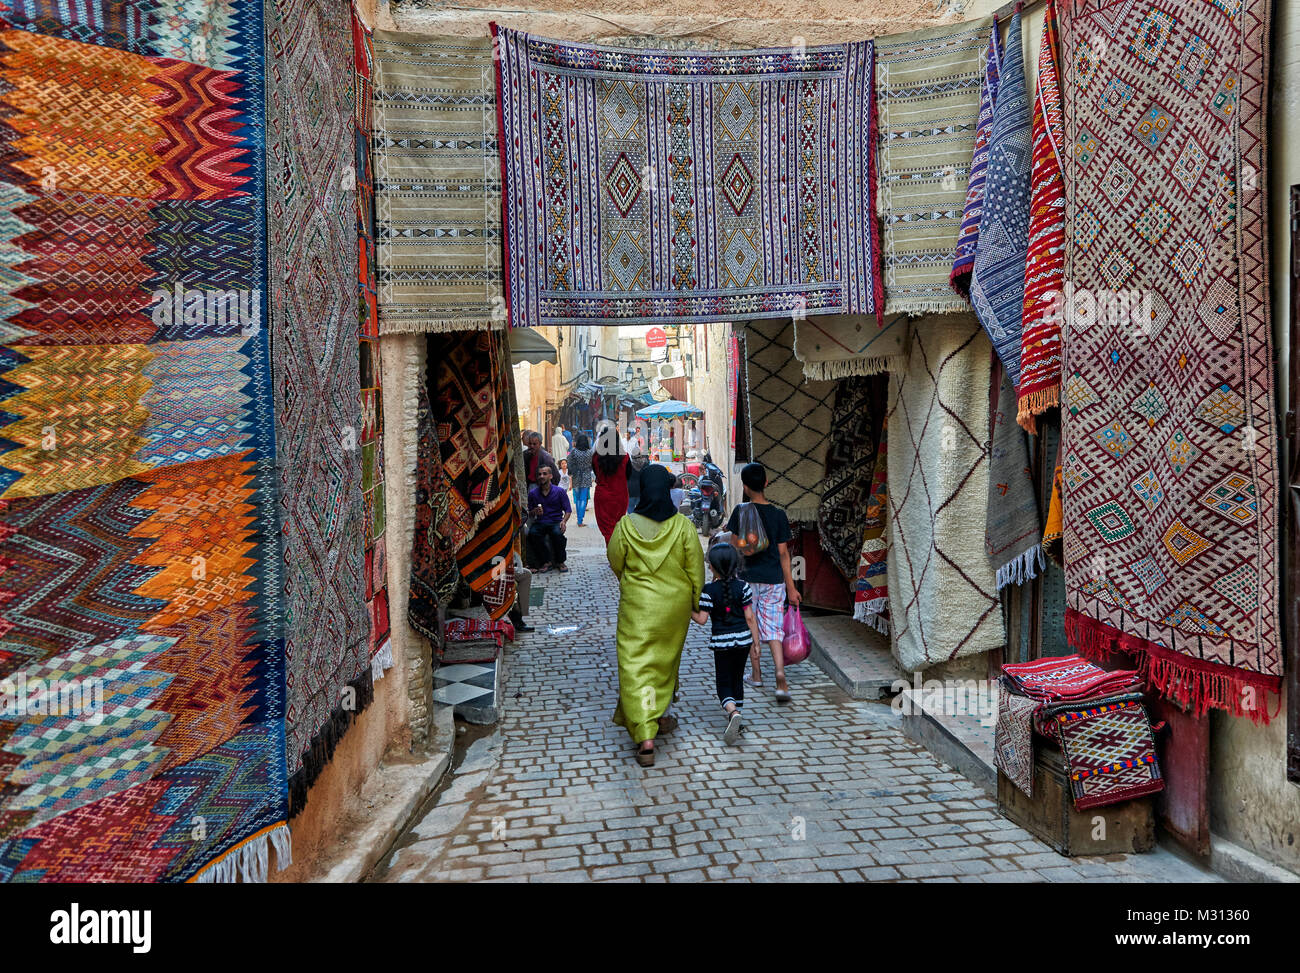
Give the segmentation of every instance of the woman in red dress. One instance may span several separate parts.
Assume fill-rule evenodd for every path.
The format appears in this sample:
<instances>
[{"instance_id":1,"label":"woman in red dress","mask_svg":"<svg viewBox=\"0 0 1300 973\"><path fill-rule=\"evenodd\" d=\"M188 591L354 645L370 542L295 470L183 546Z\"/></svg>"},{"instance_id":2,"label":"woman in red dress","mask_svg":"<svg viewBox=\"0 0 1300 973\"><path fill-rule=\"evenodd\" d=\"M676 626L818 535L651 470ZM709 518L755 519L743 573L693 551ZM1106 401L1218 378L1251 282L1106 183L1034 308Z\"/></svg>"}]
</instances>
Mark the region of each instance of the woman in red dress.
<instances>
[{"instance_id":1,"label":"woman in red dress","mask_svg":"<svg viewBox=\"0 0 1300 973\"><path fill-rule=\"evenodd\" d=\"M627 514L629 500L628 483L629 470L628 455L621 442L616 428L605 422L597 431L596 453L593 464L595 490L593 503L597 525L607 544L618 521Z\"/></svg>"}]
</instances>

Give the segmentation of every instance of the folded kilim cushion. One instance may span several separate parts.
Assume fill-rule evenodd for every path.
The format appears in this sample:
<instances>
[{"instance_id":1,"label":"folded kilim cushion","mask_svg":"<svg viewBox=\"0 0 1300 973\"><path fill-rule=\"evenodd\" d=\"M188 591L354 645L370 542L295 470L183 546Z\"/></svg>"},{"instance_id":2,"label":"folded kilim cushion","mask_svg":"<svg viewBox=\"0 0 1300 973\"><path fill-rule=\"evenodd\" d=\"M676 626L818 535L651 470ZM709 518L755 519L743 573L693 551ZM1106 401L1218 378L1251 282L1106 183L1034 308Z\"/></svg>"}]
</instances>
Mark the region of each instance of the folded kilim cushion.
<instances>
[{"instance_id":1,"label":"folded kilim cushion","mask_svg":"<svg viewBox=\"0 0 1300 973\"><path fill-rule=\"evenodd\" d=\"M1075 806L1079 810L1113 804L1160 791L1165 787L1157 761L1153 736L1144 707L1139 702L1111 704L1057 714L1055 718Z\"/></svg>"},{"instance_id":2,"label":"folded kilim cushion","mask_svg":"<svg viewBox=\"0 0 1300 973\"><path fill-rule=\"evenodd\" d=\"M570 44L493 26L497 40L508 312L512 327L591 322L724 321L822 313L878 314L882 305L874 214L873 42L751 51L669 51Z\"/></svg>"},{"instance_id":3,"label":"folded kilim cushion","mask_svg":"<svg viewBox=\"0 0 1300 973\"><path fill-rule=\"evenodd\" d=\"M1138 655L1152 686L1198 713L1213 707L1264 722L1283 667L1278 592L1278 476L1267 258L1265 134L1270 3L1260 0L1192 3L1079 0L1061 12L1067 224L1066 282L1073 291L1064 331L1062 468L1068 637L1075 650L1100 658L1117 648Z\"/></svg>"}]
</instances>

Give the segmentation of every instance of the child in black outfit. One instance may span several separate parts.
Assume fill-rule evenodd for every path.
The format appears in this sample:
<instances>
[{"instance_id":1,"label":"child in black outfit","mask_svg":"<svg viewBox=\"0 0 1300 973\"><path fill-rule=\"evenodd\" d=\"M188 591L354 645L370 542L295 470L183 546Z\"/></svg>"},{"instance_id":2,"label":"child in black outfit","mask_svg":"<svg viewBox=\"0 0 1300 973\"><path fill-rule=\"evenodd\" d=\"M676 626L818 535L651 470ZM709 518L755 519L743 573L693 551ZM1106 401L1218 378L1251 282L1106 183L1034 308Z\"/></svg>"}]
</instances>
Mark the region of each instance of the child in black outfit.
<instances>
[{"instance_id":1,"label":"child in black outfit","mask_svg":"<svg viewBox=\"0 0 1300 973\"><path fill-rule=\"evenodd\" d=\"M734 744L743 728L741 713L744 697L743 676L752 644L751 628L753 624L752 595L749 585L738 577L744 560L731 544L721 543L710 547L707 557L715 580L704 586L698 608L691 616L699 625L712 621L711 646L714 652L717 694L729 719L722 739L728 744Z\"/></svg>"}]
</instances>

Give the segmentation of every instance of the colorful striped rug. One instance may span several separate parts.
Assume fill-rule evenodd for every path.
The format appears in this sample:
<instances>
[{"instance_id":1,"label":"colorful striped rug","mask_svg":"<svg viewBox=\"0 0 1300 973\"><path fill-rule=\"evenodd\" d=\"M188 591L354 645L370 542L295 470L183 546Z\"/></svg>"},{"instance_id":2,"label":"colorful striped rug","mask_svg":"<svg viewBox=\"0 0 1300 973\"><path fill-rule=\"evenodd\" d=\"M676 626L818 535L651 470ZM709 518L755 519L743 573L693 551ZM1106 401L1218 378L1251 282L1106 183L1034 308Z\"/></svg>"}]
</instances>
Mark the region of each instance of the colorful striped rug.
<instances>
[{"instance_id":1,"label":"colorful striped rug","mask_svg":"<svg viewBox=\"0 0 1300 973\"><path fill-rule=\"evenodd\" d=\"M281 866L288 863L284 610L268 319L262 5L224 3L200 12L148 2L73 4L10 0L0 24L0 67L3 306L0 318L0 610L0 882L115 882L264 879L271 845ZM341 333L355 349L355 262L348 253L338 281L347 299ZM65 687L54 712L31 704L54 681ZM355 425L356 386L346 406Z\"/></svg>"}]
</instances>

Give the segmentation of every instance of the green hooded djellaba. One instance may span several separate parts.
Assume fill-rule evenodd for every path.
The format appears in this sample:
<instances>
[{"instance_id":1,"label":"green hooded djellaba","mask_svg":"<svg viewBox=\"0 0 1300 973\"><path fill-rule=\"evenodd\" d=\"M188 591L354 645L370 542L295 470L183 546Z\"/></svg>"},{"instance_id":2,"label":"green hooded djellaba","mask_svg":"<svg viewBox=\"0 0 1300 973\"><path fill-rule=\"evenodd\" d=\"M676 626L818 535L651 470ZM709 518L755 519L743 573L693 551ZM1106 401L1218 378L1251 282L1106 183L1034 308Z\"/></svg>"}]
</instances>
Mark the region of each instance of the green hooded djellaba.
<instances>
[{"instance_id":1,"label":"green hooded djellaba","mask_svg":"<svg viewBox=\"0 0 1300 973\"><path fill-rule=\"evenodd\" d=\"M675 511L669 496L674 477L661 466L650 466L641 472L642 495L635 511L618 520L607 547L607 557L620 585L617 637L619 701L612 720L627 729L635 745L654 739L677 686L678 670L686 635L704 583L704 557L693 523Z\"/></svg>"}]
</instances>

